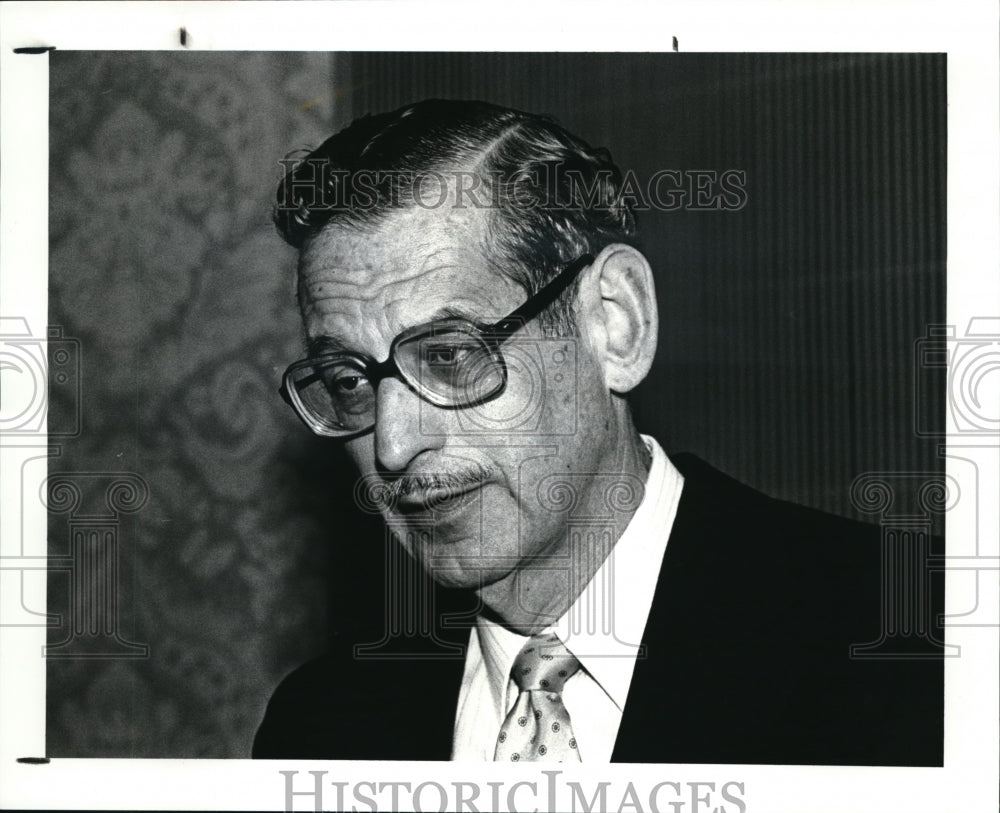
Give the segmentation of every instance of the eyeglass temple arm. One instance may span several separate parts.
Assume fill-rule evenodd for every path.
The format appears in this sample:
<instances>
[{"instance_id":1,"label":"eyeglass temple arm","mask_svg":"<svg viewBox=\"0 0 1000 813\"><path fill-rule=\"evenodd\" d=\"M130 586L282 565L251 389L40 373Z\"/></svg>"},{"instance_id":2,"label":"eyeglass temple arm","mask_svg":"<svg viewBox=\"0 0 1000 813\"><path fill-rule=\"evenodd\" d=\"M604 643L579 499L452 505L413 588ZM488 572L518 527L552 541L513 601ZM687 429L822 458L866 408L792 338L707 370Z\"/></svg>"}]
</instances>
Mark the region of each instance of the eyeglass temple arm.
<instances>
[{"instance_id":1,"label":"eyeglass temple arm","mask_svg":"<svg viewBox=\"0 0 1000 813\"><path fill-rule=\"evenodd\" d=\"M496 340L506 339L524 324L537 316L556 299L581 271L592 263L595 258L590 254L584 254L568 266L518 308L506 317L488 328L489 335Z\"/></svg>"}]
</instances>

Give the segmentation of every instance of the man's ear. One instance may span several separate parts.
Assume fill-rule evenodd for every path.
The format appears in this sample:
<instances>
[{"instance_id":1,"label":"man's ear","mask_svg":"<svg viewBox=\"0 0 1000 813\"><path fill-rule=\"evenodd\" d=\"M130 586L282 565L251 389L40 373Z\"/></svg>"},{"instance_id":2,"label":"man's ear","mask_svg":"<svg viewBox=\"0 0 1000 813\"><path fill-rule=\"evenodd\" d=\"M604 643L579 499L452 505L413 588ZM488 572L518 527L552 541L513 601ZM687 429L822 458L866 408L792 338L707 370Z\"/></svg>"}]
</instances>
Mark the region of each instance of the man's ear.
<instances>
[{"instance_id":1,"label":"man's ear","mask_svg":"<svg viewBox=\"0 0 1000 813\"><path fill-rule=\"evenodd\" d=\"M643 380L649 371L656 351L658 331L658 312L650 265L642 253L629 245L618 243L605 247L584 274L580 286L580 318L589 337L598 362L603 367L606 385L614 392L621 394L629 392Z\"/></svg>"}]
</instances>

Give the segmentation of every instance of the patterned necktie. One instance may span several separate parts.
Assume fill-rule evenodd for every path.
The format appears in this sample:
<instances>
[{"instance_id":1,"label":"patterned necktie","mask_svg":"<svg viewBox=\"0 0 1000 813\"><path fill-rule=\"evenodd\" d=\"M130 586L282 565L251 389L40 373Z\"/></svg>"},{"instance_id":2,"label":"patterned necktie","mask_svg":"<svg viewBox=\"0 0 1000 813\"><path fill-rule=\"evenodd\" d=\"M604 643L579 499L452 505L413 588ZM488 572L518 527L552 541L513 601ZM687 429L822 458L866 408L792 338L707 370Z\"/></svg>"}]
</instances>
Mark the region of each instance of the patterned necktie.
<instances>
[{"instance_id":1,"label":"patterned necktie","mask_svg":"<svg viewBox=\"0 0 1000 813\"><path fill-rule=\"evenodd\" d=\"M580 756L561 693L565 682L580 669L580 663L559 640L555 634L534 635L519 652L511 671L511 676L520 690L516 703L506 718L499 733L494 757L494 761L520 761L579 762Z\"/></svg>"}]
</instances>

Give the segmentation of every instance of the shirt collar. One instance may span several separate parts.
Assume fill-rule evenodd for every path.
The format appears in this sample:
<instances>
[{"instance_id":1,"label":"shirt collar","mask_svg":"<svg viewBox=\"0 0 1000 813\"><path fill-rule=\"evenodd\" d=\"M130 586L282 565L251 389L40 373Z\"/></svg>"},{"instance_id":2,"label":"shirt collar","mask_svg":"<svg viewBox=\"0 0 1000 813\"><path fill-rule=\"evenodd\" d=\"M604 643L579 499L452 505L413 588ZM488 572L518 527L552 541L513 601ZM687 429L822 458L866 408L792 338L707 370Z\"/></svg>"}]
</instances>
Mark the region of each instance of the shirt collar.
<instances>
[{"instance_id":1,"label":"shirt collar","mask_svg":"<svg viewBox=\"0 0 1000 813\"><path fill-rule=\"evenodd\" d=\"M605 560L565 615L545 631L554 631L580 661L583 667L620 709L624 708L638 647L642 640L662 561L684 480L655 439L643 434L642 439L651 455L651 463L642 499L631 520ZM478 641L486 670L491 695L500 720L507 714L509 673L515 659L528 638L480 616L477 622ZM581 624L579 620L594 616L586 611L596 607L596 624Z\"/></svg>"},{"instance_id":2,"label":"shirt collar","mask_svg":"<svg viewBox=\"0 0 1000 813\"><path fill-rule=\"evenodd\" d=\"M477 632L479 645L486 671L491 696L499 720L503 720L507 712L508 699L507 694L510 671L517 656L529 637L518 634L481 616L477 620Z\"/></svg>"}]
</instances>

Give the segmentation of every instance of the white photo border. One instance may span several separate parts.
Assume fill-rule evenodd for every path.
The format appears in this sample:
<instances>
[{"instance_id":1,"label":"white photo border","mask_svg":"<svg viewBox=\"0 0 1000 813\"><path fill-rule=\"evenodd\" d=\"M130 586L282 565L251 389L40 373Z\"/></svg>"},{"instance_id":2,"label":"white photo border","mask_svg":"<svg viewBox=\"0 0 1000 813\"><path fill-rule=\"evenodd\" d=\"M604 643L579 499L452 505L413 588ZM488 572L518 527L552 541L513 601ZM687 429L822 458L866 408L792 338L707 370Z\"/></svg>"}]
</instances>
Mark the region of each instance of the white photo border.
<instances>
[{"instance_id":1,"label":"white photo border","mask_svg":"<svg viewBox=\"0 0 1000 813\"><path fill-rule=\"evenodd\" d=\"M62 50L347 50L671 51L675 36L681 51L944 52L948 57L948 322L961 332L976 316L1000 320L1000 202L1000 157L997 8L992 2L867 3L691 2L668 8L640 2L507 2L500 5L453 2L314 2L106 2L5 3L0 6L0 168L0 314L43 326L47 323L48 56L14 53L14 48L54 46ZM47 454L47 440L43 435L27 441L0 437L0 563L20 562L0 571L0 808L207 809L286 809L286 771L294 771L295 791L309 791L315 771L322 771L326 808L337 805L336 783L391 782L505 782L500 809L517 781L539 781L537 797L522 785L514 801L547 809L546 778L530 765L303 761L58 759L42 765L16 761L45 755L45 626L8 626L29 605L36 613L45 607L46 518L43 506L21 515L21 491L36 472L28 462ZM947 611L951 615L969 611L960 566L979 570L978 625L948 626L947 642L961 647L961 657L946 659L945 766L933 769L735 765L624 765L563 767L560 783L608 781L607 799L632 811L625 787L650 788L661 782L740 782L745 810L796 813L816 811L994 811L998 778L998 539L998 438L970 435L949 442L948 472L968 490L978 489L980 516L948 516L949 556L966 558L947 574ZM981 393L988 414L998 414L996 371ZM961 458L977 460L979 482L971 481ZM296 809L312 809L314 799L306 793L294 799ZM424 809L437 809L438 798L430 792ZM558 795L557 807L569 810L569 796ZM979 535L978 551L962 543ZM4 396L18 397L16 382Z\"/></svg>"}]
</instances>

